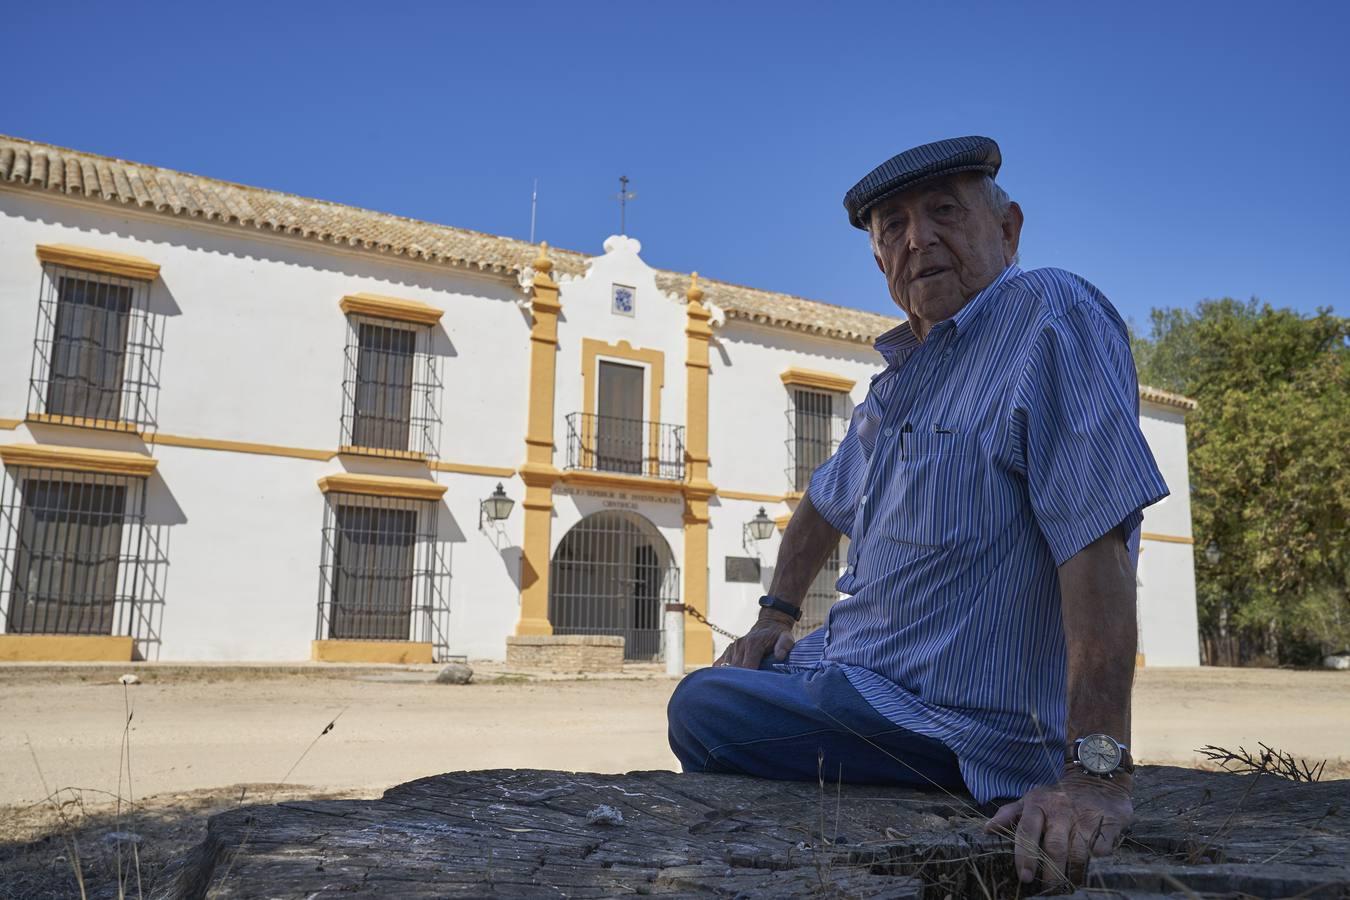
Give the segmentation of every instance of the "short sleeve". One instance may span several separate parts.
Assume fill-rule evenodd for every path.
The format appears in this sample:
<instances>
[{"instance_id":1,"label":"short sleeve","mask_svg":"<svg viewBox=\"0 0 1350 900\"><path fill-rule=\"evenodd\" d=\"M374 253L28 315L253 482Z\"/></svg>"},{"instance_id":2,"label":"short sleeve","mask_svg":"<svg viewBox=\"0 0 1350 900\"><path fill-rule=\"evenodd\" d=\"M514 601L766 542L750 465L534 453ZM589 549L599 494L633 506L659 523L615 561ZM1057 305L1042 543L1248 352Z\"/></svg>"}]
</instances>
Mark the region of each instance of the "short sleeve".
<instances>
[{"instance_id":1,"label":"short sleeve","mask_svg":"<svg viewBox=\"0 0 1350 900\"><path fill-rule=\"evenodd\" d=\"M834 453L813 472L808 488L808 495L812 505L834 529L850 538L858 501L864 480L869 455L874 444L878 410L874 397L870 393L867 400L855 408L847 433Z\"/></svg>"},{"instance_id":2,"label":"short sleeve","mask_svg":"<svg viewBox=\"0 0 1350 900\"><path fill-rule=\"evenodd\" d=\"M1032 509L1057 566L1115 528L1127 544L1142 520L1142 510L1170 493L1140 428L1137 380L1127 336L1118 317L1090 298L1081 301L1047 322L1038 334L1019 379L1014 406L1015 425L1025 444L1022 450Z\"/></svg>"}]
</instances>

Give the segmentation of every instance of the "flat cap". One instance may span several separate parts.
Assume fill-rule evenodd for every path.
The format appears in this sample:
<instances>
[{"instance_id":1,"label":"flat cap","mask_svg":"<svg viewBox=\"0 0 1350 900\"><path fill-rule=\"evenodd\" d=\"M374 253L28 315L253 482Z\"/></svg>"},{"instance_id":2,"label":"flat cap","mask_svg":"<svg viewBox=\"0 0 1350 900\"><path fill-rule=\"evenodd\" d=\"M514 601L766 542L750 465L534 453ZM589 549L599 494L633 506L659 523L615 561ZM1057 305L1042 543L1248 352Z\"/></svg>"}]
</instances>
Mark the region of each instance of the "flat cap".
<instances>
[{"instance_id":1,"label":"flat cap","mask_svg":"<svg viewBox=\"0 0 1350 900\"><path fill-rule=\"evenodd\" d=\"M843 201L851 224L866 231L870 209L879 202L897 193L934 178L965 172L982 172L994 178L1001 165L1001 153L994 139L978 136L969 136L938 141L913 148L893 157L870 172L846 193Z\"/></svg>"}]
</instances>

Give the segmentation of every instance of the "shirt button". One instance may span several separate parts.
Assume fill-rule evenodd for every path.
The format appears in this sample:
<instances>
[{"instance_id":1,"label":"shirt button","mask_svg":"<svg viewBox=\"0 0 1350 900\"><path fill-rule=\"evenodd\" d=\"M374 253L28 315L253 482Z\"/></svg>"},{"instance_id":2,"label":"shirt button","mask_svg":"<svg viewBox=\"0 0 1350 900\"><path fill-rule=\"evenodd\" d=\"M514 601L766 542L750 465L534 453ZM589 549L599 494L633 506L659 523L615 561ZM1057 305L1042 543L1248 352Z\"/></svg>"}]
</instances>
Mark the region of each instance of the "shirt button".
<instances>
[{"instance_id":1,"label":"shirt button","mask_svg":"<svg viewBox=\"0 0 1350 900\"><path fill-rule=\"evenodd\" d=\"M849 565L846 569L846 574L853 574L854 570L854 565Z\"/></svg>"},{"instance_id":2,"label":"shirt button","mask_svg":"<svg viewBox=\"0 0 1350 900\"><path fill-rule=\"evenodd\" d=\"M884 436L888 437L892 436L893 430L891 427L886 427L884 430Z\"/></svg>"},{"instance_id":3,"label":"shirt button","mask_svg":"<svg viewBox=\"0 0 1350 900\"><path fill-rule=\"evenodd\" d=\"M942 354L943 360L949 359L952 355L952 349L948 349Z\"/></svg>"},{"instance_id":4,"label":"shirt button","mask_svg":"<svg viewBox=\"0 0 1350 900\"><path fill-rule=\"evenodd\" d=\"M860 503L859 502L860 507L865 507L868 498L865 496L861 498Z\"/></svg>"}]
</instances>

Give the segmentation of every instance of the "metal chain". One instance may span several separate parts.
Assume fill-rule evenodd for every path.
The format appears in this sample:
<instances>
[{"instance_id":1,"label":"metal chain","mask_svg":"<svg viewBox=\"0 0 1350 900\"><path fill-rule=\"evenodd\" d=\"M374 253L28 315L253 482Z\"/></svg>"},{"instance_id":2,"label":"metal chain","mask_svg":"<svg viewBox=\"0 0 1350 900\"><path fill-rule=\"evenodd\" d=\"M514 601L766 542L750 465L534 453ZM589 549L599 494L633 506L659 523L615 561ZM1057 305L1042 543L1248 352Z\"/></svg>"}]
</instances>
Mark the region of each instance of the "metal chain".
<instances>
[{"instance_id":1,"label":"metal chain","mask_svg":"<svg viewBox=\"0 0 1350 900\"><path fill-rule=\"evenodd\" d=\"M739 640L740 636L718 626L711 622L696 609L686 604L678 604L682 607L684 612L696 620L707 626L713 631L733 641Z\"/></svg>"}]
</instances>

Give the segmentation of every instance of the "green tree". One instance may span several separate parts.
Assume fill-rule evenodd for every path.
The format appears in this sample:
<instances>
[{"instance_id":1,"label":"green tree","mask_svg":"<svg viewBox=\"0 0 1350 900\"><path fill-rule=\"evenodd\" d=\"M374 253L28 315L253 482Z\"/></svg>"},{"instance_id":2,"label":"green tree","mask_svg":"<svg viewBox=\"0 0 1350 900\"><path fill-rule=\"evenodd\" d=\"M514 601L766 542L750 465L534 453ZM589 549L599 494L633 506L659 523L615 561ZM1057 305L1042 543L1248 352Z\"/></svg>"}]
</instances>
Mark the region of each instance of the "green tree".
<instances>
[{"instance_id":1,"label":"green tree","mask_svg":"<svg viewBox=\"0 0 1350 900\"><path fill-rule=\"evenodd\" d=\"M1324 308L1311 317L1263 304L1226 299L1200 302L1195 309L1153 309L1149 337L1133 337L1140 382L1194 397L1200 405L1188 418L1190 480L1201 635L1207 663L1234 664L1265 659L1287 663L1308 663L1322 654L1350 647L1350 389L1350 321ZM1219 552L1216 563L1209 560L1211 547Z\"/></svg>"}]
</instances>

